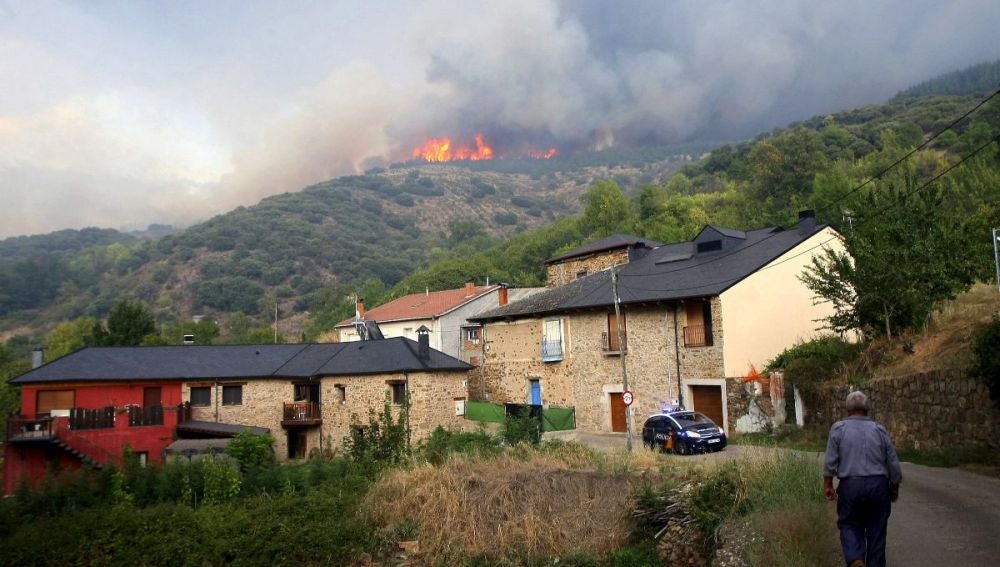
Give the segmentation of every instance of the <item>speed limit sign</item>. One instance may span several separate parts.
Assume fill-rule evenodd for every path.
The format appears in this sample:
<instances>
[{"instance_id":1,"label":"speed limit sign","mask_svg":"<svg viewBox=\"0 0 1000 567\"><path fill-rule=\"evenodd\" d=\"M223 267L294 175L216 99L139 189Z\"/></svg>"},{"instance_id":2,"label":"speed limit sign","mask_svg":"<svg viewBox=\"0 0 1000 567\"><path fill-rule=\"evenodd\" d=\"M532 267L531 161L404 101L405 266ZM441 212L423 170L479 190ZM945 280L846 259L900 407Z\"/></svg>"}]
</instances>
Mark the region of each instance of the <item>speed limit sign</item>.
<instances>
[{"instance_id":1,"label":"speed limit sign","mask_svg":"<svg viewBox=\"0 0 1000 567\"><path fill-rule=\"evenodd\" d=\"M627 390L622 393L622 399L625 406L629 406L633 403L634 399L633 392Z\"/></svg>"}]
</instances>

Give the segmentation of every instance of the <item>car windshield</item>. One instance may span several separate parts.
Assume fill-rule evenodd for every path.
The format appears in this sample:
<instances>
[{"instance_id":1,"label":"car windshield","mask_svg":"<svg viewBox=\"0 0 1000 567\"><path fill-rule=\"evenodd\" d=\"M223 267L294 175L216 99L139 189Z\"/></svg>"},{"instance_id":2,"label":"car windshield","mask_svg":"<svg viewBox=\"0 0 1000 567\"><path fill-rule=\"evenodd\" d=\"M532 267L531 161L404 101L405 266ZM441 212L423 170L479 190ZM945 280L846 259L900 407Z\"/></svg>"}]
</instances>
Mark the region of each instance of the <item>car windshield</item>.
<instances>
[{"instance_id":1,"label":"car windshield","mask_svg":"<svg viewBox=\"0 0 1000 567\"><path fill-rule=\"evenodd\" d=\"M704 415L697 412L683 412L679 413L676 413L672 415L677 421L680 426L685 428L693 425L706 424L715 425L712 421Z\"/></svg>"}]
</instances>

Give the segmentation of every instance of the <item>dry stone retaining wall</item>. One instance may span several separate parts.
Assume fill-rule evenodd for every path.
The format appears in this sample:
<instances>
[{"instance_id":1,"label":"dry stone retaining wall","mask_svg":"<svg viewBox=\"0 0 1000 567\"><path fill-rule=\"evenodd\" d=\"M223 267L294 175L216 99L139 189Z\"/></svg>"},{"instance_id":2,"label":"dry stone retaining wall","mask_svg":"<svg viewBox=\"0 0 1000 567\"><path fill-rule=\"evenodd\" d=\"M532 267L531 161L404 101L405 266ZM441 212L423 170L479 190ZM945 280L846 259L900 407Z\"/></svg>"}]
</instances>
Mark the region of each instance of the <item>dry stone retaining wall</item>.
<instances>
[{"instance_id":1,"label":"dry stone retaining wall","mask_svg":"<svg viewBox=\"0 0 1000 567\"><path fill-rule=\"evenodd\" d=\"M1000 448L1000 411L990 397L987 387L982 381L968 377L963 371L935 371L899 377L876 379L855 387L844 384L823 388L808 406L806 424L827 428L844 416L844 398L853 389L859 389L869 397L872 410L870 416L885 426L897 447L931 448L958 445L984 444Z\"/></svg>"}]
</instances>

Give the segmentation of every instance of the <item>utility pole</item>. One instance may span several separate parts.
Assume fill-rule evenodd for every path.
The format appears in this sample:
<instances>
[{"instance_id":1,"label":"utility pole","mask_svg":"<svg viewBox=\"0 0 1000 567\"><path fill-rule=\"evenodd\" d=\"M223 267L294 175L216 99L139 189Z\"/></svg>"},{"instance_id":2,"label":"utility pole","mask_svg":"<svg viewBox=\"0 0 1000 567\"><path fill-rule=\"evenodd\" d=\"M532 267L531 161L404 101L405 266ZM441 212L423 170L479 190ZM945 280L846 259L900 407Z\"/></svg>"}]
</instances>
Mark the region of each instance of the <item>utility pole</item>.
<instances>
[{"instance_id":1,"label":"utility pole","mask_svg":"<svg viewBox=\"0 0 1000 567\"><path fill-rule=\"evenodd\" d=\"M619 353L621 364L623 391L629 391L628 382L626 360L627 347L625 341L621 316L620 298L618 292L618 283L616 266L611 267L611 278L617 330ZM632 431L631 404L627 404L625 410L626 415L627 451L632 452Z\"/></svg>"},{"instance_id":2,"label":"utility pole","mask_svg":"<svg viewBox=\"0 0 1000 567\"><path fill-rule=\"evenodd\" d=\"M274 344L278 344L278 303L276 298L275 300L274 323Z\"/></svg>"},{"instance_id":3,"label":"utility pole","mask_svg":"<svg viewBox=\"0 0 1000 567\"><path fill-rule=\"evenodd\" d=\"M998 241L1000 241L1000 229L996 228L992 228L992 236L996 268L997 278L998 291L1000 291L1000 253L998 253Z\"/></svg>"}]
</instances>

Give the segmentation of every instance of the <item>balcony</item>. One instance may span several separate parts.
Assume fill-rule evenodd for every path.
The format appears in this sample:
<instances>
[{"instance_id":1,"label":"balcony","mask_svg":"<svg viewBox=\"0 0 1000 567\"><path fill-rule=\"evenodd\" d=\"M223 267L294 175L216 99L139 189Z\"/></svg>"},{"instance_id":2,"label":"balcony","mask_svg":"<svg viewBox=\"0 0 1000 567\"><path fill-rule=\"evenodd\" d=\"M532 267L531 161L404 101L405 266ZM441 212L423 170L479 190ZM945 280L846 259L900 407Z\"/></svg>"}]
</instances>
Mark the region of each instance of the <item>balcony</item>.
<instances>
[{"instance_id":1,"label":"balcony","mask_svg":"<svg viewBox=\"0 0 1000 567\"><path fill-rule=\"evenodd\" d=\"M316 402L300 401L299 402L283 403L283 418L281 423L283 427L312 426L322 425L322 416L320 404Z\"/></svg>"},{"instance_id":2,"label":"balcony","mask_svg":"<svg viewBox=\"0 0 1000 567\"><path fill-rule=\"evenodd\" d=\"M96 409L74 408L70 409L69 422L69 429L76 431L81 430L110 429L115 427L115 408L109 405L108 407ZM162 412L161 414L161 425L162 423Z\"/></svg>"},{"instance_id":3,"label":"balcony","mask_svg":"<svg viewBox=\"0 0 1000 567\"><path fill-rule=\"evenodd\" d=\"M684 332L684 347L705 347L713 345L712 332L711 327L702 325L696 325L694 326L685 326L683 330Z\"/></svg>"},{"instance_id":4,"label":"balcony","mask_svg":"<svg viewBox=\"0 0 1000 567\"><path fill-rule=\"evenodd\" d=\"M43 441L52 440L55 436L55 430L53 426L54 418L50 417L37 418L19 417L11 417L8 421L7 433L6 438L8 442L20 442Z\"/></svg>"},{"instance_id":5,"label":"balcony","mask_svg":"<svg viewBox=\"0 0 1000 567\"><path fill-rule=\"evenodd\" d=\"M543 362L553 362L563 360L564 355L561 337L556 339L551 339L543 338L540 344L541 352L541 357Z\"/></svg>"},{"instance_id":6,"label":"balcony","mask_svg":"<svg viewBox=\"0 0 1000 567\"><path fill-rule=\"evenodd\" d=\"M603 332L602 337L603 351L605 355L618 355L626 351L628 347L627 342L627 335L623 335L621 338L622 342L620 346L618 343L618 337L615 335L607 332Z\"/></svg>"},{"instance_id":7,"label":"balcony","mask_svg":"<svg viewBox=\"0 0 1000 567\"><path fill-rule=\"evenodd\" d=\"M164 411L162 405L144 406L139 406L133 405L128 407L128 423L130 427L147 426L159 426L164 425Z\"/></svg>"}]
</instances>

